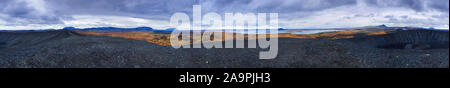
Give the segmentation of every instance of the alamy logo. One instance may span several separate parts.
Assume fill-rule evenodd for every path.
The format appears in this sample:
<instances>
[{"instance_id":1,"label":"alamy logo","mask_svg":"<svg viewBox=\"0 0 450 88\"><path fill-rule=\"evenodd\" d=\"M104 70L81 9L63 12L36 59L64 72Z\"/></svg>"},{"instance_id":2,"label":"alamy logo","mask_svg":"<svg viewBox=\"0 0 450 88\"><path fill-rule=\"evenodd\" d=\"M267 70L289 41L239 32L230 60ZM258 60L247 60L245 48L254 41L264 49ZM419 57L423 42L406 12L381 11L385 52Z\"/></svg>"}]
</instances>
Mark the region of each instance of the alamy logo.
<instances>
[{"instance_id":1,"label":"alamy logo","mask_svg":"<svg viewBox=\"0 0 450 88\"><path fill-rule=\"evenodd\" d=\"M189 16L185 13L176 13L172 15L170 22L171 26L175 27L177 29L171 33L170 41L173 48L203 48L224 48L245 48L245 38L247 38L247 48L258 48L257 46L258 44L259 48L265 49L268 51L260 51L259 56L260 59L273 59L277 57L278 53L278 13L244 13L225 13L224 20L222 20L222 16L217 13L211 12L206 14L202 16L201 5L193 5L193 19L192 24ZM250 34L236 33L236 31L242 31L246 32L251 31L256 31L256 34ZM194 41L201 41L201 44L189 44ZM234 34L226 34L224 33L231 31ZM216 41L223 41L226 43L224 44ZM242 37L246 35L246 37Z\"/></svg>"}]
</instances>

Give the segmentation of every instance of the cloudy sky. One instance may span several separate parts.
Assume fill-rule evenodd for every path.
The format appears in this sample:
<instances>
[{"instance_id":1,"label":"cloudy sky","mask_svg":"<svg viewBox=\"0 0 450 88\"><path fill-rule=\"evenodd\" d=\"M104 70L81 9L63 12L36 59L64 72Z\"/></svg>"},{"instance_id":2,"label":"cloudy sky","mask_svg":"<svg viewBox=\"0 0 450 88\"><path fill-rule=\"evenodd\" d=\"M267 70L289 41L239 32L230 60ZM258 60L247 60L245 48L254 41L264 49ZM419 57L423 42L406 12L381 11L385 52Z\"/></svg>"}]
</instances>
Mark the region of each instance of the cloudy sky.
<instances>
[{"instance_id":1,"label":"cloudy sky","mask_svg":"<svg viewBox=\"0 0 450 88\"><path fill-rule=\"evenodd\" d=\"M447 29L449 28L449 0L0 0L0 30L37 29L59 29L67 26L71 26L80 28L113 26L111 27L133 27L146 26L160 29L171 28L169 25L170 17L177 12L183 12L188 14L192 14L192 5L201 5L203 13L214 12L221 14L226 13L238 12L245 13L249 12L256 13L279 13L279 26L285 28L326 28L371 26L385 24L389 26L433 27Z\"/></svg>"}]
</instances>

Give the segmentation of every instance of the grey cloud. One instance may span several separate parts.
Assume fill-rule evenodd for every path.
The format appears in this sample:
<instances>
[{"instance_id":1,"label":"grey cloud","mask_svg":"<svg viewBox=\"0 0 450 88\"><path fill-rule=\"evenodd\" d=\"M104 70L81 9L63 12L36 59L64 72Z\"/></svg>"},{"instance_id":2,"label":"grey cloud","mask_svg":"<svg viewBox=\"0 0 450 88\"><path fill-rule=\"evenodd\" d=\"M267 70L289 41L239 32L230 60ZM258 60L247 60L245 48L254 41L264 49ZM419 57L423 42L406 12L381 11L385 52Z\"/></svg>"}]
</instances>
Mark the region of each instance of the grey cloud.
<instances>
[{"instance_id":1,"label":"grey cloud","mask_svg":"<svg viewBox=\"0 0 450 88\"><path fill-rule=\"evenodd\" d=\"M431 8L446 12L448 13L449 11L449 0L434 0L428 4Z\"/></svg>"},{"instance_id":2,"label":"grey cloud","mask_svg":"<svg viewBox=\"0 0 450 88\"><path fill-rule=\"evenodd\" d=\"M424 1L427 1L425 0L367 0L365 1L369 3L369 5L371 5L381 7L404 7L411 8L415 10L421 11L424 10Z\"/></svg>"},{"instance_id":3,"label":"grey cloud","mask_svg":"<svg viewBox=\"0 0 450 88\"><path fill-rule=\"evenodd\" d=\"M1 19L8 21L11 25L18 25L37 24L54 24L63 23L59 20L59 16L54 14L52 10L46 7L45 2L41 0L2 0L2 3L0 3L0 14L6 14L6 16L3 16Z\"/></svg>"},{"instance_id":4,"label":"grey cloud","mask_svg":"<svg viewBox=\"0 0 450 88\"><path fill-rule=\"evenodd\" d=\"M211 11L222 12L231 12L235 11L244 12L272 12L287 13L303 11L305 12L312 11L322 10L326 9L345 5L349 5L356 4L356 0L204 0L199 3L203 6L207 6L207 9Z\"/></svg>"},{"instance_id":5,"label":"grey cloud","mask_svg":"<svg viewBox=\"0 0 450 88\"><path fill-rule=\"evenodd\" d=\"M192 13L192 5L197 4L202 5L203 12L216 12L220 13L231 12L277 12L281 14L280 18L289 19L309 16L311 13L338 7L356 5L359 3L363 3L370 7L368 8L382 8L399 7L410 8L419 11L435 10L447 13L446 17L440 17L443 18L448 18L449 0L0 0L0 15L5 14L8 16L0 16L0 20L5 20L25 24L54 24L61 23L61 19L69 19L73 15L110 15L145 18L148 19L167 20L173 13L178 12ZM45 5L41 6L37 5L34 6L24 1L44 1ZM41 8L45 8L45 13L40 9Z\"/></svg>"},{"instance_id":6,"label":"grey cloud","mask_svg":"<svg viewBox=\"0 0 450 88\"><path fill-rule=\"evenodd\" d=\"M400 7L411 8L417 11L424 11L432 9L437 10L444 11L448 12L449 8L449 0L363 0L369 5L379 7Z\"/></svg>"},{"instance_id":7,"label":"grey cloud","mask_svg":"<svg viewBox=\"0 0 450 88\"><path fill-rule=\"evenodd\" d=\"M167 17L176 12L191 12L194 1L190 0L47 0L51 5L55 6L55 9L62 14L78 14L101 15L109 15L128 16L146 18L153 19L157 19L163 17L167 18Z\"/></svg>"},{"instance_id":8,"label":"grey cloud","mask_svg":"<svg viewBox=\"0 0 450 88\"><path fill-rule=\"evenodd\" d=\"M288 14L292 17L301 17L306 16L312 12L324 10L341 6L356 5L360 0L46 0L57 13L62 15L67 14L69 15L74 14L119 15L137 17L152 19L168 19L174 12L184 12L190 14L192 11L192 5L196 4L201 5L204 12L215 12L219 13L234 12L277 12L283 14ZM363 3L365 3L373 8L384 7L401 7L410 8L419 11L424 11L430 9L434 9L448 12L448 0L362 0ZM290 13L296 13L295 16Z\"/></svg>"}]
</instances>

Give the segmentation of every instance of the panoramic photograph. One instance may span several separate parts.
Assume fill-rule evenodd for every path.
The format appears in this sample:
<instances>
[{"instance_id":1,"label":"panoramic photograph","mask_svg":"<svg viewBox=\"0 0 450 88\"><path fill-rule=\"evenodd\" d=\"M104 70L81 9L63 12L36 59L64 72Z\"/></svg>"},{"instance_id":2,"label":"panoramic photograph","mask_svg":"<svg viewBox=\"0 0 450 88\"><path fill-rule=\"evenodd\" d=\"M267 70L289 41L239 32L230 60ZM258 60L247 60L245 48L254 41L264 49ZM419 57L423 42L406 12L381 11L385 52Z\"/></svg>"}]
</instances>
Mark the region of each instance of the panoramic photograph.
<instances>
[{"instance_id":1,"label":"panoramic photograph","mask_svg":"<svg viewBox=\"0 0 450 88\"><path fill-rule=\"evenodd\" d=\"M0 68L449 68L449 0L444 0L0 0Z\"/></svg>"}]
</instances>

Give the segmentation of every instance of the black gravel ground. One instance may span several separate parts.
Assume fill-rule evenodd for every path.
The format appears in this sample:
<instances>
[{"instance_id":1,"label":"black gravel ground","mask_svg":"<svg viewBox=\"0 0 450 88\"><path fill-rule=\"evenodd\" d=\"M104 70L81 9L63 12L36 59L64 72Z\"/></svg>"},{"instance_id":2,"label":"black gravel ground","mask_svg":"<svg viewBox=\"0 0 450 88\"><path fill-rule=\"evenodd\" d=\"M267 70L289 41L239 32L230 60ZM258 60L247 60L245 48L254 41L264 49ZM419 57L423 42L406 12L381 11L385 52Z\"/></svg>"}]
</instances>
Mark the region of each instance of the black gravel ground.
<instances>
[{"instance_id":1,"label":"black gravel ground","mask_svg":"<svg viewBox=\"0 0 450 88\"><path fill-rule=\"evenodd\" d=\"M279 53L277 59L267 60L262 60L258 59L259 49L175 49L169 46L161 46L136 40L109 37L85 35L81 35L72 31L63 30L58 31L36 32L0 32L0 67L3 68L448 68L449 64L448 31L427 31L423 30L405 31L400 31L386 35L372 36L364 36L351 39L341 39L337 40L325 39L305 39L283 38L279 39ZM390 45L394 47L385 47Z\"/></svg>"}]
</instances>

